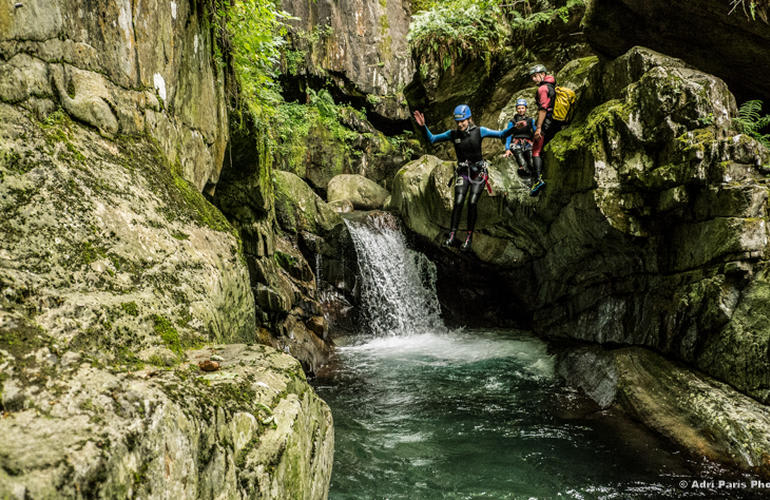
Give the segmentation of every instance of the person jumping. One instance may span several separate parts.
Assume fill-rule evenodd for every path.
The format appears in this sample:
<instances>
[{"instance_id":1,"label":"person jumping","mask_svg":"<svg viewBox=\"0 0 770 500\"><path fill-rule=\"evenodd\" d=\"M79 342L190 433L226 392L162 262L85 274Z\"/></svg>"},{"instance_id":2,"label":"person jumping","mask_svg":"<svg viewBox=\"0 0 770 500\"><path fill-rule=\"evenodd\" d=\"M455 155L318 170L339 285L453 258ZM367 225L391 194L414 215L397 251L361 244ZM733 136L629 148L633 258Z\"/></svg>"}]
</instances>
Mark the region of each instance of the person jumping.
<instances>
[{"instance_id":1,"label":"person jumping","mask_svg":"<svg viewBox=\"0 0 770 500\"><path fill-rule=\"evenodd\" d=\"M469 190L470 192L467 220L467 236L461 247L463 251L470 251L472 242L472 237L477 217L477 205L485 186L488 186L487 162L482 158L482 139L490 137L504 139L516 130L513 126L501 131L476 126L471 119L471 111L468 105L463 104L456 107L454 111L454 118L457 124L457 129L449 130L437 135L433 135L426 124L424 115L419 111L413 112L417 124L425 129L426 135L431 144L447 141L452 141L455 150L457 161L454 204L452 211L449 236L445 242L446 247L454 245L462 208Z\"/></svg>"}]
</instances>

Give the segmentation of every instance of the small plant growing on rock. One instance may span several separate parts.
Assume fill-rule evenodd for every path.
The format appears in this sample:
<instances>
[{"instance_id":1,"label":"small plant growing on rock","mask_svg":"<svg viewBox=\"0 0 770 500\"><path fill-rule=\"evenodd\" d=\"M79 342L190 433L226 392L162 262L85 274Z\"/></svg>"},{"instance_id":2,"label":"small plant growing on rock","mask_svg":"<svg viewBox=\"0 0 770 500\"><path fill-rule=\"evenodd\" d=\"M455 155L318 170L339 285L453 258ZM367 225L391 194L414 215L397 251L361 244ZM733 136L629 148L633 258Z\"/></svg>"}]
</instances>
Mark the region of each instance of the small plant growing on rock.
<instances>
[{"instance_id":1,"label":"small plant growing on rock","mask_svg":"<svg viewBox=\"0 0 770 500\"><path fill-rule=\"evenodd\" d=\"M742 128L744 133L754 138L764 146L770 148L770 133L762 133L763 130L770 126L770 115L766 115L762 116L760 113L762 109L763 104L761 100L751 100L742 104L739 109L739 116L733 120Z\"/></svg>"}]
</instances>

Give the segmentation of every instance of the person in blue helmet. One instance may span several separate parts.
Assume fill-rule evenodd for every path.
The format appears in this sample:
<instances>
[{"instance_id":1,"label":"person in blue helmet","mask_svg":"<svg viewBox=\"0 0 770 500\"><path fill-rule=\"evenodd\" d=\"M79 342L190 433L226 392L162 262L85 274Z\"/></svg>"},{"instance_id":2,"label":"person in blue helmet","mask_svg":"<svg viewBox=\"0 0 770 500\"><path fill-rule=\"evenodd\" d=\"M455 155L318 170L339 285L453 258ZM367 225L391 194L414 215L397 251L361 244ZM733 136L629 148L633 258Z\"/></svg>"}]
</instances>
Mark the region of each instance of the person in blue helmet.
<instances>
[{"instance_id":1,"label":"person in blue helmet","mask_svg":"<svg viewBox=\"0 0 770 500\"><path fill-rule=\"evenodd\" d=\"M536 176L533 168L532 153L532 149L534 134L536 127L535 119L526 115L528 104L527 99L521 98L516 101L516 113L508 124L508 128L515 127L512 134L507 138L505 144L506 150L504 156L507 157L514 156L518 166L518 173L520 176L529 175L535 182Z\"/></svg>"},{"instance_id":2,"label":"person in blue helmet","mask_svg":"<svg viewBox=\"0 0 770 500\"><path fill-rule=\"evenodd\" d=\"M461 249L468 252L471 248L473 233L477 217L477 205L488 180L487 167L481 151L482 139L489 137L503 139L513 132L514 127L510 127L503 131L489 129L476 126L471 119L471 111L468 105L463 104L456 107L454 111L454 118L457 124L457 129L449 130L437 135L432 134L426 124L424 115L419 111L413 112L417 124L425 129L426 135L431 144L447 141L453 142L458 164L456 171L454 204L452 211L450 226L450 232L445 243L447 247L455 244L462 207L470 190L467 220L467 235Z\"/></svg>"}]
</instances>

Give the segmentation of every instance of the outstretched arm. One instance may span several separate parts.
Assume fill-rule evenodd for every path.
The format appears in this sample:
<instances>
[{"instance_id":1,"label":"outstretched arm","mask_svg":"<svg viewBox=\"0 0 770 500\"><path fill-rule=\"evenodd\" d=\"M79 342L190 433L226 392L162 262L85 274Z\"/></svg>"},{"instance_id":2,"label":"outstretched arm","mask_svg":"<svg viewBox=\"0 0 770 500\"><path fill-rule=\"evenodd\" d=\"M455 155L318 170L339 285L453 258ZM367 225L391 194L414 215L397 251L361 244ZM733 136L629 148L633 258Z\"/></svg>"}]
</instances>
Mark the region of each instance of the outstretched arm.
<instances>
[{"instance_id":1,"label":"outstretched arm","mask_svg":"<svg viewBox=\"0 0 770 500\"><path fill-rule=\"evenodd\" d=\"M511 137L509 134L509 136L505 138L505 151L504 156L509 157L512 153L510 150L511 141ZM509 128L513 126L513 122L509 120L507 127Z\"/></svg>"},{"instance_id":2,"label":"outstretched arm","mask_svg":"<svg viewBox=\"0 0 770 500\"><path fill-rule=\"evenodd\" d=\"M425 122L424 115L420 111L416 110L414 113L414 118L418 125L424 127L427 137L431 144L438 142L447 141L451 139L451 131L447 131L441 134L435 135L431 133Z\"/></svg>"},{"instance_id":3,"label":"outstretched arm","mask_svg":"<svg viewBox=\"0 0 770 500\"><path fill-rule=\"evenodd\" d=\"M490 137L499 138L503 139L510 136L515 130L515 125L510 121L507 128L501 131L489 129L485 127L480 127L481 138Z\"/></svg>"}]
</instances>

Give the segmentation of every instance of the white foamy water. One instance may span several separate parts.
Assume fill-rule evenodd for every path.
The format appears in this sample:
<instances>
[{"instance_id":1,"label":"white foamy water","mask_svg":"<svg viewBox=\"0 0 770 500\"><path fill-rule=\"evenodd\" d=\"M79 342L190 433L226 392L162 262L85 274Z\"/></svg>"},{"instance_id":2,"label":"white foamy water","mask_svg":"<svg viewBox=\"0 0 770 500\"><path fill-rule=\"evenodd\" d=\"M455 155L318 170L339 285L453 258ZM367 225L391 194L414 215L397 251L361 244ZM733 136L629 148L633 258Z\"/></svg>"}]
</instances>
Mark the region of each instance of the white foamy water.
<instances>
[{"instance_id":1,"label":"white foamy water","mask_svg":"<svg viewBox=\"0 0 770 500\"><path fill-rule=\"evenodd\" d=\"M472 364L487 360L506 359L516 360L516 365L524 377L550 379L554 376L554 358L548 353L546 344L538 339L528 335L515 336L509 332L505 333L490 331L477 331L469 332L460 330L452 332L443 331L370 338L364 343L339 347L338 351L343 358L368 363L374 362L402 362L442 366Z\"/></svg>"},{"instance_id":2,"label":"white foamy water","mask_svg":"<svg viewBox=\"0 0 770 500\"><path fill-rule=\"evenodd\" d=\"M401 335L418 332L445 330L440 315L440 307L436 293L436 266L422 254L408 248L396 218L389 214L380 214L367 218L363 221L344 220L353 239L359 263L359 271L362 282L361 297L366 326L370 333L381 336L390 335Z\"/></svg>"}]
</instances>

